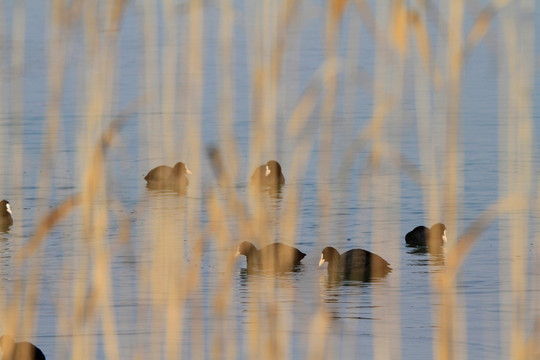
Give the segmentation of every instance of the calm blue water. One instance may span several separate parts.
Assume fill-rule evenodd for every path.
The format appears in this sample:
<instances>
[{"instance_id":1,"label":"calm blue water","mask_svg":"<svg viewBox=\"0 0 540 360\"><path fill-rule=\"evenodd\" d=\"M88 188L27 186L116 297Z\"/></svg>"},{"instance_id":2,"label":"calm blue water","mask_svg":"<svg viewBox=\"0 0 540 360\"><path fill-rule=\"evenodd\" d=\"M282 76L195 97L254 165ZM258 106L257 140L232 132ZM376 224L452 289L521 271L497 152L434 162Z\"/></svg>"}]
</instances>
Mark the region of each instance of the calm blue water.
<instances>
[{"instance_id":1,"label":"calm blue water","mask_svg":"<svg viewBox=\"0 0 540 360\"><path fill-rule=\"evenodd\" d=\"M349 71L339 74L330 180L318 184L320 122L324 121L319 101L303 135L314 135L315 145L305 157L305 171L293 177L292 158L299 140L287 137L287 124L298 99L324 60L324 8L303 4L296 27L289 33L278 99L276 152L265 157L279 159L288 182L281 199L264 203L272 215L268 230L277 241L288 241L279 226L295 185L301 191L295 245L307 254L301 272L275 277L245 275L243 257L227 272L238 241L243 240L233 221L228 225L230 244L218 244L213 233L206 238L199 282L181 302L178 321L183 359L203 353L210 359L213 350L224 356L252 358L258 354L248 347L256 309L276 320L262 319L261 351L274 350L279 357L304 358L320 344L319 336L327 334L325 356L331 358L372 357L377 353L407 359L432 359L439 302L432 288L433 278L444 269L445 255L433 256L404 247L404 234L419 224L430 226L421 187L387 161L383 165L380 178L372 179L368 163L371 144L364 147L342 177L342 156L372 119L374 101L371 80L351 80ZM171 114L161 111L162 61L168 45L160 17L159 40L151 46L159 62L153 78L156 86L150 89L139 73L144 63L140 7L130 4L118 35L117 79L112 106L117 111L145 93L153 93L155 102L137 110L126 123L107 158L108 197L102 201L109 216L107 235L111 257L113 304L121 358L145 357L162 358L168 324L165 309L157 305L166 300L168 292L152 288L151 275L156 263L152 257L156 249L174 253L188 266L197 263L197 238L189 231L192 220L208 226L208 212L204 194L217 189L208 159L195 163L186 146L186 107L180 98ZM46 136L48 50L50 46L46 4L31 2L27 7L22 125L13 105L16 99L9 85L16 77L4 64L0 115L1 197L11 200L16 225L0 239L0 287L15 300L13 285L33 271L29 263L22 269L14 268L14 255L25 246L43 215L80 188L84 163L80 153L86 123L95 121L82 105L85 85L79 71L86 66L82 27L75 26L69 43L62 103L62 118L49 171L45 171L42 154ZM483 210L499 198L500 158L499 134L507 130L499 128L498 75L499 34L496 26L487 43L481 43L467 61L463 75L460 140L461 202L458 228L449 230L454 241ZM97 345L95 358L105 358L104 339L108 332L93 323L73 329L57 318L70 315L74 299L73 279L93 272L95 259L85 246L80 210L54 227L33 263L40 267L37 327L31 339L51 358L69 358L72 343L83 338ZM508 224L495 221L483 234L467 258L457 281L459 328L458 344L469 358L505 358L509 355L510 301L510 254L500 256L500 245L512 239L500 239L499 230ZM253 51L261 47L253 5L238 3L234 35L234 134L240 157L238 180L230 190L249 203L247 180L251 172L249 152L253 97ZM221 72L219 27L220 13L216 4L205 7L204 65L204 95L200 112L202 147L219 144L221 131L219 89ZM393 272L379 283L328 285L325 268L317 268L321 249L329 243L341 251L359 247L375 251L392 264ZM405 62L402 114L393 114L387 128L395 145L410 162L422 169L419 155L413 61ZM151 167L183 159L195 173L187 198L146 191L142 177ZM372 36L361 25L356 41L349 42L347 29L356 26L357 16L346 15L338 52L345 57L358 50L355 69L372 78L376 69ZM538 269L529 265L527 296L528 330L538 312ZM156 230L150 219L175 219L172 230L179 240L169 249L155 241ZM188 16L179 12L177 70L186 69ZM158 130L165 116L173 116L173 152L165 146ZM439 145L445 142L443 131L427 141L434 145L440 182L444 181L445 166ZM330 190L332 198L328 219L321 216L318 185ZM386 175L399 178L384 194L373 191ZM288 346L282 349L266 342L278 327ZM118 241L123 219L128 219L130 238L125 244ZM8 42L0 50L2 62L10 64L13 45ZM535 260L537 250L531 229L527 255ZM533 144L533 178L537 180L538 146ZM320 328L317 314L326 314L330 321ZM223 312L216 310L216 300L227 298ZM186 75L177 71L178 83L185 87ZM22 151L22 170L12 163ZM3 30L10 37L12 20L10 16ZM185 286L184 273L171 286ZM268 307L267 298L276 298L273 307ZM534 185L530 198L538 196ZM0 320L0 331L8 326Z\"/></svg>"}]
</instances>

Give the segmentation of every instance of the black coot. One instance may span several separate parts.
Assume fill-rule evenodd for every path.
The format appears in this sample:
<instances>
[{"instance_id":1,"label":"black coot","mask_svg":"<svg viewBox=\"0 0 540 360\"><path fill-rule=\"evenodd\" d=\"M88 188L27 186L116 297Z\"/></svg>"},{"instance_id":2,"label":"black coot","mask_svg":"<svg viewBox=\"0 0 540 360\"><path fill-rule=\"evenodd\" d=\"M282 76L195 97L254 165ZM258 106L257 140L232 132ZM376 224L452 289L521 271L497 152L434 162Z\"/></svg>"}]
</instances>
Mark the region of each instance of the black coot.
<instances>
[{"instance_id":1,"label":"black coot","mask_svg":"<svg viewBox=\"0 0 540 360\"><path fill-rule=\"evenodd\" d=\"M414 229L405 235L405 240L408 245L415 246L428 246L429 242L436 246L441 246L445 244L447 240L447 230L445 225L441 223L438 223L433 225L430 229L424 226L419 226Z\"/></svg>"},{"instance_id":2,"label":"black coot","mask_svg":"<svg viewBox=\"0 0 540 360\"><path fill-rule=\"evenodd\" d=\"M366 250L360 249L355 249L349 250L340 255L338 251L332 247L325 247L322 252L319 266L328 261L328 270L329 278L334 279L356 280L363 281L369 281L373 278L379 278L383 277L391 271L389 263L379 256Z\"/></svg>"},{"instance_id":3,"label":"black coot","mask_svg":"<svg viewBox=\"0 0 540 360\"><path fill-rule=\"evenodd\" d=\"M2 351L2 360L46 360L45 356L41 350L34 345L28 342L15 342L11 336L7 335L0 336L0 348Z\"/></svg>"},{"instance_id":4,"label":"black coot","mask_svg":"<svg viewBox=\"0 0 540 360\"><path fill-rule=\"evenodd\" d=\"M285 184L285 180L284 176L282 172L281 165L277 161L271 160L267 162L267 163L256 168L251 178L251 184L255 186L264 187L268 187L277 188Z\"/></svg>"},{"instance_id":5,"label":"black coot","mask_svg":"<svg viewBox=\"0 0 540 360\"><path fill-rule=\"evenodd\" d=\"M191 172L183 162L177 162L173 168L165 165L159 166L149 171L147 175L143 178L147 181L147 187L151 189L164 189L180 191L185 191L189 183L189 182L185 174L191 174Z\"/></svg>"},{"instance_id":6,"label":"black coot","mask_svg":"<svg viewBox=\"0 0 540 360\"><path fill-rule=\"evenodd\" d=\"M296 248L280 243L274 243L257 250L253 244L247 241L244 241L238 245L236 256L242 255L246 256L248 271L257 269L266 270L273 270L277 272L282 272L293 271L296 266L300 265L301 260L307 255Z\"/></svg>"},{"instance_id":7,"label":"black coot","mask_svg":"<svg viewBox=\"0 0 540 360\"><path fill-rule=\"evenodd\" d=\"M1 200L3 201L0 201L0 229L6 231L13 223L11 207L9 201L5 200Z\"/></svg>"}]
</instances>

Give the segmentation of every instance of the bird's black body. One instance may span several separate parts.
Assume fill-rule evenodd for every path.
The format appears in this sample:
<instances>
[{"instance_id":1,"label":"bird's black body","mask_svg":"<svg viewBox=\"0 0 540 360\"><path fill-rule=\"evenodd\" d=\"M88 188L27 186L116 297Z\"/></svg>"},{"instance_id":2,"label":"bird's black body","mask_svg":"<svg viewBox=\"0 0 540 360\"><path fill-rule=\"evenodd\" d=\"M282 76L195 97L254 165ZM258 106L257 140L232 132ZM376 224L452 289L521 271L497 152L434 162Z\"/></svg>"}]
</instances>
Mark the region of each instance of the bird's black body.
<instances>
[{"instance_id":1,"label":"bird's black body","mask_svg":"<svg viewBox=\"0 0 540 360\"><path fill-rule=\"evenodd\" d=\"M281 243L274 243L257 250L253 244L247 241L245 241L239 244L236 256L245 255L247 263L247 270L272 270L278 272L282 272L293 271L296 266L300 265L301 261L306 255L306 254L295 248Z\"/></svg>"},{"instance_id":2,"label":"bird's black body","mask_svg":"<svg viewBox=\"0 0 540 360\"><path fill-rule=\"evenodd\" d=\"M2 360L46 360L45 356L41 350L34 345L29 342L15 342L11 336L7 335L3 335L0 339L0 348L2 351Z\"/></svg>"},{"instance_id":3,"label":"bird's black body","mask_svg":"<svg viewBox=\"0 0 540 360\"><path fill-rule=\"evenodd\" d=\"M164 165L159 166L149 171L147 175L143 178L146 180L148 188L161 190L165 189L179 191L185 191L190 182L185 175L187 174L191 174L191 172L183 162L177 162L174 167L171 167Z\"/></svg>"},{"instance_id":4,"label":"bird's black body","mask_svg":"<svg viewBox=\"0 0 540 360\"><path fill-rule=\"evenodd\" d=\"M6 200L2 200L1 202L0 200L0 231L7 231L12 224L13 226L13 221L10 203Z\"/></svg>"},{"instance_id":5,"label":"bird's black body","mask_svg":"<svg viewBox=\"0 0 540 360\"><path fill-rule=\"evenodd\" d=\"M374 278L380 278L385 276L391 271L390 264L380 256L363 249L355 249L349 250L341 254L333 247L326 247L322 252L319 266L328 261L328 270L329 278L334 279L369 281Z\"/></svg>"},{"instance_id":6,"label":"bird's black body","mask_svg":"<svg viewBox=\"0 0 540 360\"><path fill-rule=\"evenodd\" d=\"M430 243L435 246L441 246L445 244L446 240L446 226L441 223L437 223L432 226L431 229L424 226L418 226L408 233L406 234L405 239L407 245L414 246L428 246Z\"/></svg>"},{"instance_id":7,"label":"bird's black body","mask_svg":"<svg viewBox=\"0 0 540 360\"><path fill-rule=\"evenodd\" d=\"M285 180L284 176L282 172L281 165L277 161L271 160L267 162L267 163L256 168L251 178L251 184L255 186L262 187L278 188L285 184Z\"/></svg>"}]
</instances>

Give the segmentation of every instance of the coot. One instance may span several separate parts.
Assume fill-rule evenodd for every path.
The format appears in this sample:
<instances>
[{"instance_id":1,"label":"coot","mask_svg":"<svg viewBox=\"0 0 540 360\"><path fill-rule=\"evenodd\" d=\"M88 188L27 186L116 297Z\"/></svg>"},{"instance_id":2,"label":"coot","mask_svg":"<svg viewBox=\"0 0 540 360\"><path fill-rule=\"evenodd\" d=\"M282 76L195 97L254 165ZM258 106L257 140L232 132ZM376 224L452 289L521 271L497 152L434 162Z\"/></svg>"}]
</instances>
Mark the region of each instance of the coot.
<instances>
[{"instance_id":1,"label":"coot","mask_svg":"<svg viewBox=\"0 0 540 360\"><path fill-rule=\"evenodd\" d=\"M251 184L256 186L263 187L269 187L276 188L281 186L285 184L285 179L282 173L281 165L277 161L271 160L267 162L267 163L256 168L251 178Z\"/></svg>"},{"instance_id":2,"label":"coot","mask_svg":"<svg viewBox=\"0 0 540 360\"><path fill-rule=\"evenodd\" d=\"M34 345L28 342L15 342L11 336L7 335L0 336L0 348L2 351L2 360L46 360L45 356L41 350Z\"/></svg>"},{"instance_id":3,"label":"coot","mask_svg":"<svg viewBox=\"0 0 540 360\"><path fill-rule=\"evenodd\" d=\"M191 174L191 172L183 162L177 162L173 168L165 165L159 166L149 171L147 175L143 178L147 181L147 187L151 189L162 189L181 190L185 190L189 183L189 182L185 174Z\"/></svg>"},{"instance_id":4,"label":"coot","mask_svg":"<svg viewBox=\"0 0 540 360\"><path fill-rule=\"evenodd\" d=\"M5 200L1 200L3 201L0 201L0 228L4 230L10 227L13 223L11 207L9 201Z\"/></svg>"},{"instance_id":5,"label":"coot","mask_svg":"<svg viewBox=\"0 0 540 360\"><path fill-rule=\"evenodd\" d=\"M414 229L405 235L405 240L408 245L415 246L428 246L429 242L432 242L432 245L440 246L444 245L447 241L447 230L445 225L441 223L438 223L433 225L430 229L424 226L419 226Z\"/></svg>"},{"instance_id":6,"label":"coot","mask_svg":"<svg viewBox=\"0 0 540 360\"><path fill-rule=\"evenodd\" d=\"M263 270L273 270L279 272L293 271L296 266L300 264L301 260L307 255L296 248L280 243L274 243L257 250L255 246L248 241L242 241L239 245L235 256L244 255L246 256L248 270L262 269Z\"/></svg>"},{"instance_id":7,"label":"coot","mask_svg":"<svg viewBox=\"0 0 540 360\"><path fill-rule=\"evenodd\" d=\"M338 251L332 247L325 247L322 252L319 266L328 261L328 274L331 279L341 279L350 280L369 281L373 278L378 278L383 277L391 271L389 263L379 256L366 250L360 249L351 249L340 255Z\"/></svg>"}]
</instances>

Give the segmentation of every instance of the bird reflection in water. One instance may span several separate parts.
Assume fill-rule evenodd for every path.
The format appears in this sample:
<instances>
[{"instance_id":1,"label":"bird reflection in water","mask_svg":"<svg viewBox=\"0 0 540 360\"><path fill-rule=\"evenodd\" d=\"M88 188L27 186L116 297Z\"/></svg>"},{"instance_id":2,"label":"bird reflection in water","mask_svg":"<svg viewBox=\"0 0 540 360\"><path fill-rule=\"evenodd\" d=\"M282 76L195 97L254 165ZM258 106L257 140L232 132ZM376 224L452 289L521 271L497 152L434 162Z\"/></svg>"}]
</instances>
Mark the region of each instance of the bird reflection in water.
<instances>
[{"instance_id":1,"label":"bird reflection in water","mask_svg":"<svg viewBox=\"0 0 540 360\"><path fill-rule=\"evenodd\" d=\"M445 264L445 256L446 252L444 246L415 246L407 245L407 253L413 255L418 256L412 261L412 265L419 266L429 266L427 265L444 266Z\"/></svg>"}]
</instances>

